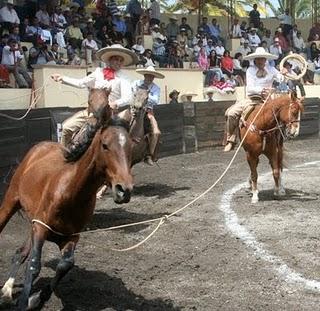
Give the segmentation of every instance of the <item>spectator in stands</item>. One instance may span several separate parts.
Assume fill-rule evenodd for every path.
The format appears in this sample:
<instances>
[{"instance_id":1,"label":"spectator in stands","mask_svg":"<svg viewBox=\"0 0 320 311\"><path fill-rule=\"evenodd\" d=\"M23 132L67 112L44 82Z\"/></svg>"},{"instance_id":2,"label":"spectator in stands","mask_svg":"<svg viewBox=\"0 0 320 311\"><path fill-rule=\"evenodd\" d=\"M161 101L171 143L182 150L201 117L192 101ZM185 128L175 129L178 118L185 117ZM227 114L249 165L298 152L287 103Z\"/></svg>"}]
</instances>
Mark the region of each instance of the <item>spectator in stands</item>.
<instances>
[{"instance_id":1,"label":"spectator in stands","mask_svg":"<svg viewBox=\"0 0 320 311\"><path fill-rule=\"evenodd\" d=\"M276 36L274 39L274 43L271 45L269 49L271 54L276 55L277 57L277 59L273 61L274 60L271 60L270 64L274 65L279 63L283 55L283 51L280 45L280 42L278 38Z\"/></svg>"},{"instance_id":2,"label":"spectator in stands","mask_svg":"<svg viewBox=\"0 0 320 311\"><path fill-rule=\"evenodd\" d=\"M214 94L214 89L211 87L209 87L205 90L204 95L206 95L208 98L207 103L210 104L214 104L213 96Z\"/></svg>"},{"instance_id":3,"label":"spectator in stands","mask_svg":"<svg viewBox=\"0 0 320 311\"><path fill-rule=\"evenodd\" d=\"M239 22L239 19L235 18L234 17L233 22L231 26L230 33L230 38L240 38L242 37L242 33Z\"/></svg>"},{"instance_id":4,"label":"spectator in stands","mask_svg":"<svg viewBox=\"0 0 320 311\"><path fill-rule=\"evenodd\" d=\"M80 65L81 63L80 54L80 50L78 46L78 42L77 39L73 38L71 38L68 40L67 51L68 63L66 64L73 65Z\"/></svg>"},{"instance_id":5,"label":"spectator in stands","mask_svg":"<svg viewBox=\"0 0 320 311\"><path fill-rule=\"evenodd\" d=\"M316 43L314 42L312 42L309 49L307 51L308 56L308 60L311 60L313 63L316 58L317 60L320 53L320 51L317 47Z\"/></svg>"},{"instance_id":6,"label":"spectator in stands","mask_svg":"<svg viewBox=\"0 0 320 311\"><path fill-rule=\"evenodd\" d=\"M257 4L254 4L253 6L253 10L250 11L249 16L249 24L252 23L254 28L258 28L260 23L260 14L258 10L257 9Z\"/></svg>"},{"instance_id":7,"label":"spectator in stands","mask_svg":"<svg viewBox=\"0 0 320 311\"><path fill-rule=\"evenodd\" d=\"M224 53L222 58L221 59L221 68L222 72L228 76L228 78L231 78L231 76L233 73L233 60L230 55L230 53L227 49Z\"/></svg>"},{"instance_id":8,"label":"spectator in stands","mask_svg":"<svg viewBox=\"0 0 320 311\"><path fill-rule=\"evenodd\" d=\"M25 36L23 39L28 42L33 42L35 38L36 38L40 37L42 32L42 28L40 27L38 18L36 17L35 16L32 20L32 24L31 25L26 27L26 31Z\"/></svg>"},{"instance_id":9,"label":"spectator in stands","mask_svg":"<svg viewBox=\"0 0 320 311\"><path fill-rule=\"evenodd\" d=\"M3 48L7 45L9 38L9 34L4 34L3 36L2 34L0 45L0 59L2 59L2 54Z\"/></svg>"},{"instance_id":10,"label":"spectator in stands","mask_svg":"<svg viewBox=\"0 0 320 311\"><path fill-rule=\"evenodd\" d=\"M204 81L204 86L210 86L213 79L214 76L217 75L219 80L220 81L223 76L223 74L219 65L215 50L212 50L210 55L209 56L208 61L209 59L209 69L206 73L205 82Z\"/></svg>"},{"instance_id":11,"label":"spectator in stands","mask_svg":"<svg viewBox=\"0 0 320 311\"><path fill-rule=\"evenodd\" d=\"M167 28L166 30L167 27L165 23L163 22L161 22L159 26L160 30L159 30L162 35L166 36L167 32Z\"/></svg>"},{"instance_id":12,"label":"spectator in stands","mask_svg":"<svg viewBox=\"0 0 320 311\"><path fill-rule=\"evenodd\" d=\"M131 17L129 13L127 13L126 15L125 13L124 19L126 31L125 32L124 37L127 41L127 44L128 48L132 48L131 47L134 43L134 34L135 30L133 25L132 22Z\"/></svg>"},{"instance_id":13,"label":"spectator in stands","mask_svg":"<svg viewBox=\"0 0 320 311\"><path fill-rule=\"evenodd\" d=\"M150 18L148 14L147 13L143 13L141 16L139 21L136 27L136 34L139 35L149 35L150 33L150 22L149 18Z\"/></svg>"},{"instance_id":14,"label":"spectator in stands","mask_svg":"<svg viewBox=\"0 0 320 311\"><path fill-rule=\"evenodd\" d=\"M256 48L260 45L261 41L260 37L257 34L257 29L255 28L251 28L250 31L249 35L248 33L249 46L253 52L254 52Z\"/></svg>"},{"instance_id":15,"label":"spectator in stands","mask_svg":"<svg viewBox=\"0 0 320 311\"><path fill-rule=\"evenodd\" d=\"M86 22L86 26L83 28L82 33L83 31L83 36L86 37L87 37L87 34L90 33L93 35L93 39L96 40L96 30L93 23L93 19L92 18L88 18Z\"/></svg>"},{"instance_id":16,"label":"spectator in stands","mask_svg":"<svg viewBox=\"0 0 320 311\"><path fill-rule=\"evenodd\" d=\"M62 60L62 55L63 54L59 53L59 46L55 41L52 45L51 50L48 51L48 55L50 56L51 60L55 62L55 64L62 65L66 63Z\"/></svg>"},{"instance_id":17,"label":"spectator in stands","mask_svg":"<svg viewBox=\"0 0 320 311\"><path fill-rule=\"evenodd\" d=\"M251 53L252 52L250 47L249 46L249 40L245 39L243 41L243 45L240 45L236 52L238 52L242 54L244 56L245 56Z\"/></svg>"},{"instance_id":18,"label":"spectator in stands","mask_svg":"<svg viewBox=\"0 0 320 311\"><path fill-rule=\"evenodd\" d=\"M209 56L211 53L211 51L215 50L216 46L214 44L212 39L211 38L207 40L207 45L205 46L207 55Z\"/></svg>"},{"instance_id":19,"label":"spectator in stands","mask_svg":"<svg viewBox=\"0 0 320 311\"><path fill-rule=\"evenodd\" d=\"M275 33L275 38L278 38L279 39L279 43L281 47L283 52L285 53L288 52L289 48L289 46L288 42L286 38L283 34L282 28L280 26Z\"/></svg>"},{"instance_id":20,"label":"spectator in stands","mask_svg":"<svg viewBox=\"0 0 320 311\"><path fill-rule=\"evenodd\" d=\"M93 61L95 61L96 57L96 53L98 50L98 46L96 42L93 38L93 33L88 32L90 33L87 34L87 38L82 41L82 52L86 60L86 64L88 65L92 65Z\"/></svg>"},{"instance_id":21,"label":"spectator in stands","mask_svg":"<svg viewBox=\"0 0 320 311\"><path fill-rule=\"evenodd\" d=\"M107 25L108 29L111 29L112 25L112 21L113 17L111 14L107 14L107 11L102 11L101 15L97 17L97 18L94 24L95 29L99 31L105 25Z\"/></svg>"},{"instance_id":22,"label":"spectator in stands","mask_svg":"<svg viewBox=\"0 0 320 311\"><path fill-rule=\"evenodd\" d=\"M99 30L97 34L97 38L100 42L100 46L102 47L105 47L109 45L111 45L111 41L108 34L108 30L107 25L103 25L100 31Z\"/></svg>"},{"instance_id":23,"label":"spectator in stands","mask_svg":"<svg viewBox=\"0 0 320 311\"><path fill-rule=\"evenodd\" d=\"M202 17L202 22L199 27L198 32L200 29L201 28L204 33L209 37L213 37L212 36L210 28L210 25L208 23L208 18L206 17Z\"/></svg>"},{"instance_id":24,"label":"spectator in stands","mask_svg":"<svg viewBox=\"0 0 320 311\"><path fill-rule=\"evenodd\" d=\"M308 42L313 41L317 40L314 38L317 36L319 39L320 37L320 22L316 22L312 28L310 29L308 38Z\"/></svg>"},{"instance_id":25,"label":"spectator in stands","mask_svg":"<svg viewBox=\"0 0 320 311\"><path fill-rule=\"evenodd\" d=\"M175 16L171 16L169 19L170 22L169 23L166 28L166 35L169 41L171 41L176 40L177 36L178 35L180 31L179 30L179 26L177 24L177 18Z\"/></svg>"},{"instance_id":26,"label":"spectator in stands","mask_svg":"<svg viewBox=\"0 0 320 311\"><path fill-rule=\"evenodd\" d=\"M136 37L136 44L133 45L132 48L135 52L138 52L138 54L143 54L145 50L145 49L142 43L142 38L143 37L140 36Z\"/></svg>"},{"instance_id":27,"label":"spectator in stands","mask_svg":"<svg viewBox=\"0 0 320 311\"><path fill-rule=\"evenodd\" d=\"M150 16L150 27L151 27L156 24L159 25L160 23L160 6L158 1L156 0L151 0L151 3L149 8Z\"/></svg>"},{"instance_id":28,"label":"spectator in stands","mask_svg":"<svg viewBox=\"0 0 320 311\"><path fill-rule=\"evenodd\" d=\"M219 64L220 63L220 59L223 57L225 50L224 46L222 45L222 41L219 40L217 43L217 45L215 49L216 50L216 54L218 59Z\"/></svg>"},{"instance_id":29,"label":"spectator in stands","mask_svg":"<svg viewBox=\"0 0 320 311\"><path fill-rule=\"evenodd\" d=\"M19 45L21 41L21 40L19 32L20 32L19 30L19 26L14 26L11 30L9 34L9 39L13 39L17 41L18 43Z\"/></svg>"},{"instance_id":30,"label":"spectator in stands","mask_svg":"<svg viewBox=\"0 0 320 311\"><path fill-rule=\"evenodd\" d=\"M150 49L146 49L144 53L144 66L147 67L151 66L155 67L156 66L155 62L153 58L152 51ZM157 58L156 60L158 61Z\"/></svg>"},{"instance_id":31,"label":"spectator in stands","mask_svg":"<svg viewBox=\"0 0 320 311\"><path fill-rule=\"evenodd\" d=\"M72 39L76 42L78 48L81 48L81 44L84 38L80 28L79 27L79 18L74 18L73 22L72 20L72 25L68 26L66 29L65 36L67 40Z\"/></svg>"},{"instance_id":32,"label":"spectator in stands","mask_svg":"<svg viewBox=\"0 0 320 311\"><path fill-rule=\"evenodd\" d=\"M36 14L36 16L39 22L40 27L44 29L46 29L50 28L50 17L47 11L47 7L45 3L40 3L39 5L39 9Z\"/></svg>"},{"instance_id":33,"label":"spectator in stands","mask_svg":"<svg viewBox=\"0 0 320 311\"><path fill-rule=\"evenodd\" d=\"M114 43L123 45L123 37L122 33L118 32L117 29L116 25L113 25L111 29L108 33L108 35L112 43L114 44Z\"/></svg>"},{"instance_id":34,"label":"spectator in stands","mask_svg":"<svg viewBox=\"0 0 320 311\"><path fill-rule=\"evenodd\" d=\"M143 10L139 1L137 0L129 0L129 1L126 7L125 13L129 13L131 16L132 23L135 31L136 27L136 26L140 19L143 13Z\"/></svg>"},{"instance_id":35,"label":"spectator in stands","mask_svg":"<svg viewBox=\"0 0 320 311\"><path fill-rule=\"evenodd\" d=\"M109 12L111 15L112 16L120 10L118 8L115 0L109 0L107 1L108 5L107 3L107 8ZM106 9L105 11L107 11Z\"/></svg>"},{"instance_id":36,"label":"spectator in stands","mask_svg":"<svg viewBox=\"0 0 320 311\"><path fill-rule=\"evenodd\" d=\"M186 30L187 36L189 40L191 40L193 36L193 29L189 26L191 25L187 24L187 19L186 17L182 17L181 21L181 25L179 27L181 31L182 28Z\"/></svg>"},{"instance_id":37,"label":"spectator in stands","mask_svg":"<svg viewBox=\"0 0 320 311\"><path fill-rule=\"evenodd\" d=\"M219 24L217 24L217 19L213 17L211 25L209 25L210 31L211 36L215 43L219 41L220 40L223 44L224 40L221 36L221 28Z\"/></svg>"},{"instance_id":38,"label":"spectator in stands","mask_svg":"<svg viewBox=\"0 0 320 311\"><path fill-rule=\"evenodd\" d=\"M293 37L293 46L296 52L299 53L306 53L306 45L302 36L301 35L301 31L298 31L296 35L296 36Z\"/></svg>"},{"instance_id":39,"label":"spectator in stands","mask_svg":"<svg viewBox=\"0 0 320 311\"><path fill-rule=\"evenodd\" d=\"M198 61L199 54L201 49L204 45L203 46L203 42L200 38L195 45L193 47L193 55L194 61Z\"/></svg>"},{"instance_id":40,"label":"spectator in stands","mask_svg":"<svg viewBox=\"0 0 320 311\"><path fill-rule=\"evenodd\" d=\"M264 48L265 51L269 53L270 52L266 41L261 41L261 42L260 46Z\"/></svg>"},{"instance_id":41,"label":"spectator in stands","mask_svg":"<svg viewBox=\"0 0 320 311\"><path fill-rule=\"evenodd\" d=\"M63 15L67 22L67 25L71 25L73 18L71 11L69 7L63 7L62 12L63 10Z\"/></svg>"},{"instance_id":42,"label":"spectator in stands","mask_svg":"<svg viewBox=\"0 0 320 311\"><path fill-rule=\"evenodd\" d=\"M1 32L2 34L3 30L7 30L9 32L14 25L18 25L20 24L20 20L13 6L14 5L13 0L5 0L4 3L5 4L0 10L0 18Z\"/></svg>"},{"instance_id":43,"label":"spectator in stands","mask_svg":"<svg viewBox=\"0 0 320 311\"><path fill-rule=\"evenodd\" d=\"M7 45L3 48L2 53L2 57L1 64L5 66L11 74L12 72L19 87L20 88L31 88L32 84L32 81L28 73L25 68L21 65L21 62L24 56L20 53L18 43L14 39L8 40Z\"/></svg>"},{"instance_id":44,"label":"spectator in stands","mask_svg":"<svg viewBox=\"0 0 320 311\"><path fill-rule=\"evenodd\" d=\"M233 74L239 77L236 79L238 80L240 85L244 85L245 79L245 73L242 66L243 59L243 55L240 53L236 53L233 60Z\"/></svg>"},{"instance_id":45,"label":"spectator in stands","mask_svg":"<svg viewBox=\"0 0 320 311\"><path fill-rule=\"evenodd\" d=\"M183 68L183 61L181 57L181 52L179 48L179 44L178 41L174 40L175 41L172 41L168 48L168 55L167 64L169 68Z\"/></svg>"},{"instance_id":46,"label":"spectator in stands","mask_svg":"<svg viewBox=\"0 0 320 311\"><path fill-rule=\"evenodd\" d=\"M39 64L37 65L42 65L46 64L51 60L51 56L48 53L48 45L39 38L35 38L33 44L34 45L30 48L29 53L28 66L31 70L32 66L32 65Z\"/></svg>"},{"instance_id":47,"label":"spectator in stands","mask_svg":"<svg viewBox=\"0 0 320 311\"><path fill-rule=\"evenodd\" d=\"M155 24L152 28L151 33L151 35L154 42L156 38L162 38L160 39L165 40L166 37L162 34L160 33L160 29L159 25Z\"/></svg>"},{"instance_id":48,"label":"spectator in stands","mask_svg":"<svg viewBox=\"0 0 320 311\"><path fill-rule=\"evenodd\" d=\"M124 21L121 17L121 13L119 12L118 12L114 14L113 21L113 25L115 26L115 30L123 36L126 32L126 25Z\"/></svg>"},{"instance_id":49,"label":"spectator in stands","mask_svg":"<svg viewBox=\"0 0 320 311\"><path fill-rule=\"evenodd\" d=\"M152 49L153 49L154 59L159 63L159 67L162 68L166 66L167 65L166 48L165 40L163 36L159 33L158 37L155 38Z\"/></svg>"},{"instance_id":50,"label":"spectator in stands","mask_svg":"<svg viewBox=\"0 0 320 311\"><path fill-rule=\"evenodd\" d=\"M243 38L244 36L247 32L247 23L246 21L242 21L240 25L241 35Z\"/></svg>"},{"instance_id":51,"label":"spectator in stands","mask_svg":"<svg viewBox=\"0 0 320 311\"><path fill-rule=\"evenodd\" d=\"M292 29L292 17L291 17L289 9L287 8L284 13L276 17L281 21L281 23L283 31L283 35L288 39L289 39L289 36Z\"/></svg>"},{"instance_id":52,"label":"spectator in stands","mask_svg":"<svg viewBox=\"0 0 320 311\"><path fill-rule=\"evenodd\" d=\"M169 104L178 104L178 97L180 93L179 91L178 93L178 91L174 89L174 90L169 93L169 97L170 99Z\"/></svg>"},{"instance_id":53,"label":"spectator in stands","mask_svg":"<svg viewBox=\"0 0 320 311\"><path fill-rule=\"evenodd\" d=\"M265 41L267 43L267 47L269 48L273 42L273 39L271 35L271 30L267 29L264 36L262 37L262 41Z\"/></svg>"},{"instance_id":54,"label":"spectator in stands","mask_svg":"<svg viewBox=\"0 0 320 311\"><path fill-rule=\"evenodd\" d=\"M199 50L198 63L199 67L204 71L206 71L209 67L209 63L205 47L201 47L200 52Z\"/></svg>"},{"instance_id":55,"label":"spectator in stands","mask_svg":"<svg viewBox=\"0 0 320 311\"><path fill-rule=\"evenodd\" d=\"M63 14L62 8L61 6L57 6L54 11L50 18L51 22L51 26L55 29L59 28L60 29L65 29L67 26L67 21L64 15Z\"/></svg>"}]
</instances>

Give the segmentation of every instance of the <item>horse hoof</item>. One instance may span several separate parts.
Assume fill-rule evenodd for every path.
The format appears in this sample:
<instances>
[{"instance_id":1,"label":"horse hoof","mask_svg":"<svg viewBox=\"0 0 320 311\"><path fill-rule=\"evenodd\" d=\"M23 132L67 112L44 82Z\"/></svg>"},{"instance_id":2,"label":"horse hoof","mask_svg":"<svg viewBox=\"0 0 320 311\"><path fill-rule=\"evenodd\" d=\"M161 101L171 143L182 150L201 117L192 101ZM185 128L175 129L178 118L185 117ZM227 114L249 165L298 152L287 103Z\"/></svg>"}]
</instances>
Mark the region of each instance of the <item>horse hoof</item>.
<instances>
[{"instance_id":1,"label":"horse hoof","mask_svg":"<svg viewBox=\"0 0 320 311\"><path fill-rule=\"evenodd\" d=\"M30 297L29 298L28 302L28 306L27 310L31 310L36 308L40 305L41 301L41 291L40 291L36 293Z\"/></svg>"},{"instance_id":2,"label":"horse hoof","mask_svg":"<svg viewBox=\"0 0 320 311\"><path fill-rule=\"evenodd\" d=\"M253 196L251 200L251 203L254 204L258 203L259 199L258 196Z\"/></svg>"},{"instance_id":3,"label":"horse hoof","mask_svg":"<svg viewBox=\"0 0 320 311\"><path fill-rule=\"evenodd\" d=\"M12 301L13 285L14 281L15 280L10 278L5 284L1 290L2 295L2 299L5 301Z\"/></svg>"}]
</instances>

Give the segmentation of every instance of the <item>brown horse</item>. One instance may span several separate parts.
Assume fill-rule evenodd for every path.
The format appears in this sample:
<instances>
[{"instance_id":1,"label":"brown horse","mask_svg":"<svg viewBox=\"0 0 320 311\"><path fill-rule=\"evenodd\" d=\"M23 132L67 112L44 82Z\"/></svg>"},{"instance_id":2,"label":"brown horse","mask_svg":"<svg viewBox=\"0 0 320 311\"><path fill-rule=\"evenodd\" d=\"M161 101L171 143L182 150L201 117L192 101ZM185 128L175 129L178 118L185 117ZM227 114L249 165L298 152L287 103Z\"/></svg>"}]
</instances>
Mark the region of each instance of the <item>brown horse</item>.
<instances>
[{"instance_id":1,"label":"brown horse","mask_svg":"<svg viewBox=\"0 0 320 311\"><path fill-rule=\"evenodd\" d=\"M29 256L29 260L22 292L18 300L18 310L25 310L42 301L48 300L61 279L74 266L74 253L79 237L79 233L88 222L93 213L95 206L97 189L106 182L113 191L113 198L116 203L125 203L129 201L133 183L131 172L131 158L132 142L126 129L116 120L110 119L108 126L97 130L88 149L84 152L80 159L74 162L66 161L62 145L52 142L42 142L31 149L18 167L12 178L0 209L0 233L9 220L20 209L24 210L32 224L31 236L20 249L16 252L8 280L2 289L3 298L11 299L13 285L19 267ZM54 242L59 246L62 257L56 268L56 273L50 285L38 295L29 298L33 281L40 274L42 248L46 240Z\"/></svg>"},{"instance_id":2,"label":"brown horse","mask_svg":"<svg viewBox=\"0 0 320 311\"><path fill-rule=\"evenodd\" d=\"M284 136L293 137L297 136L299 132L300 122L300 114L303 110L303 105L297 97L295 93L280 95L277 99L269 99L262 109L250 128L246 127L242 127L239 134L243 138L248 129L248 133L243 142L243 147L246 153L248 163L250 167L251 174L249 179L249 183L252 191L252 203L257 203L259 199L258 196L257 181L258 177L257 170L260 155L263 154L268 158L271 166L275 183L274 195L284 195L285 191L281 183L281 174L283 167L283 140ZM247 124L251 124L262 105L257 105L248 118Z\"/></svg>"}]
</instances>

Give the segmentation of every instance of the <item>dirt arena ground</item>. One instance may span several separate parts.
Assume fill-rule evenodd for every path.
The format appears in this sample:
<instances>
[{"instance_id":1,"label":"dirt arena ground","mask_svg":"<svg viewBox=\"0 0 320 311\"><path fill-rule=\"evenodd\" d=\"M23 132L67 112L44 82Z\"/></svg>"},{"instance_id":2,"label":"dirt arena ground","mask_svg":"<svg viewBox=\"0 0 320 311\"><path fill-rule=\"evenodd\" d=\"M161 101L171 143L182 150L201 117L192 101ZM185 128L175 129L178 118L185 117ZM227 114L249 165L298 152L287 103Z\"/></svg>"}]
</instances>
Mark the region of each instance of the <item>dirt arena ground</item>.
<instances>
[{"instance_id":1,"label":"dirt arena ground","mask_svg":"<svg viewBox=\"0 0 320 311\"><path fill-rule=\"evenodd\" d=\"M76 266L61 283L57 292L41 310L79 310L83 311L108 310L173 310L319 310L320 300L320 263L319 259L320 239L319 229L320 217L319 195L320 169L319 139L287 141L288 169L282 177L288 194L280 199L273 198L273 183L267 161L263 158L259 166L260 182L260 202L254 205L250 204L250 195L245 186L249 170L242 150L223 180L209 193L176 216L171 218L142 246L128 252L115 252L109 248L124 248L134 245L150 234L157 224L146 224L119 230L83 234L76 253ZM233 153L224 154L220 148L195 154L182 155L161 159L158 167L149 167L142 164L134 168L135 188L131 203L118 206L108 196L99 202L92 222L88 225L88 229L102 228L159 217L173 212L198 196L216 181L231 158ZM0 285L6 281L11 257L28 232L26 221L17 215L10 222L0 237ZM53 274L58 257L58 250L54 245L47 243L43 253L43 266L37 288L43 286ZM21 290L22 270L15 289L17 293ZM0 310L11 310L7 305L1 305Z\"/></svg>"}]
</instances>

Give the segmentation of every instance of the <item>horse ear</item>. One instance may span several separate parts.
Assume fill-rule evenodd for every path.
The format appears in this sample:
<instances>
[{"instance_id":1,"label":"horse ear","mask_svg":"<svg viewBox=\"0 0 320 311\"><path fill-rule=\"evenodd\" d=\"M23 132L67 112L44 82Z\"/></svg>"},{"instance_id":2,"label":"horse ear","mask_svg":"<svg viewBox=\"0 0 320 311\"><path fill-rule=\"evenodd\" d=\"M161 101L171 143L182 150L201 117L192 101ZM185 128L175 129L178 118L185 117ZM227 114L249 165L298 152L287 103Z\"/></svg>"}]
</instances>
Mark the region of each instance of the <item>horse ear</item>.
<instances>
[{"instance_id":1,"label":"horse ear","mask_svg":"<svg viewBox=\"0 0 320 311\"><path fill-rule=\"evenodd\" d=\"M298 98L297 96L297 92L296 91L292 91L291 94L291 100L295 102Z\"/></svg>"}]
</instances>

